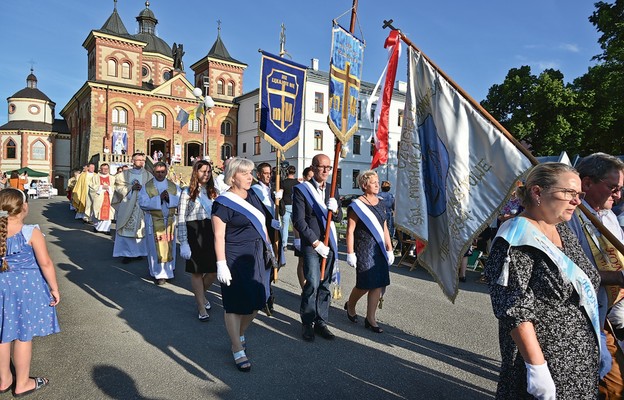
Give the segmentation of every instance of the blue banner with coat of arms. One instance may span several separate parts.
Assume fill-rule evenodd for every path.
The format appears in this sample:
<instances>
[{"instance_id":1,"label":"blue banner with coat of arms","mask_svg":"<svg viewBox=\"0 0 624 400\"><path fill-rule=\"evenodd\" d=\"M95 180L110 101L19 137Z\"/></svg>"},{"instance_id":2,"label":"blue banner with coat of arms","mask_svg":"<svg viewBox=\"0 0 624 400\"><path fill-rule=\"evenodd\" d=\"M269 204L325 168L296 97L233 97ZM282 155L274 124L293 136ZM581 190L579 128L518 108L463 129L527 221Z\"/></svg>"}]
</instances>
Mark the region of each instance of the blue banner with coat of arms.
<instances>
[{"instance_id":1,"label":"blue banner with coat of arms","mask_svg":"<svg viewBox=\"0 0 624 400\"><path fill-rule=\"evenodd\" d=\"M259 129L265 139L280 151L285 151L298 141L302 120L303 102L307 67L262 51L261 76L261 81L259 86L260 104Z\"/></svg>"},{"instance_id":2,"label":"blue banner with coat of arms","mask_svg":"<svg viewBox=\"0 0 624 400\"><path fill-rule=\"evenodd\" d=\"M358 129L357 118L364 49L365 43L338 25L334 23L332 31L332 46L329 91L329 107L328 124L333 133L344 145Z\"/></svg>"}]
</instances>

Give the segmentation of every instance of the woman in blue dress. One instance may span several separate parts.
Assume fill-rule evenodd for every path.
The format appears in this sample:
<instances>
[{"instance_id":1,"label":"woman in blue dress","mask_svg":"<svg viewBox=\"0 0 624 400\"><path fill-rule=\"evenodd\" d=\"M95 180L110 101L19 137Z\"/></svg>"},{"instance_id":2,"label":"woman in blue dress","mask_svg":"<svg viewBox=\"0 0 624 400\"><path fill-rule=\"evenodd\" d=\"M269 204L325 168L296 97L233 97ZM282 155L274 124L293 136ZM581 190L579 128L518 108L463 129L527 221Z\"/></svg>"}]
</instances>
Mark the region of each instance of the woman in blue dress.
<instances>
[{"instance_id":1,"label":"woman in blue dress","mask_svg":"<svg viewBox=\"0 0 624 400\"><path fill-rule=\"evenodd\" d=\"M21 397L41 388L48 384L48 378L30 377L30 367L32 352L32 339L36 336L46 336L60 331L55 308L60 299L54 266L49 256L43 235L36 225L24 225L23 221L28 213L28 206L24 192L17 189L8 188L0 191L0 301L2 305L0 313L0 393L5 393L12 389L14 397ZM15 368L15 377L11 371L11 351L13 354L12 361Z\"/></svg>"},{"instance_id":2,"label":"woman in blue dress","mask_svg":"<svg viewBox=\"0 0 624 400\"><path fill-rule=\"evenodd\" d=\"M344 308L350 321L356 323L358 319L355 310L356 304L360 298L367 294L367 309L365 321L365 327L377 333L382 333L383 329L378 326L376 319L376 309L383 290L390 283L389 274L389 266L393 264L394 258L390 236L387 224L387 213L382 201L377 195L379 191L379 180L377 175L372 169L358 175L358 183L364 194L352 202L348 209L347 232L347 264L356 268L356 283Z\"/></svg>"},{"instance_id":3,"label":"woman in blue dress","mask_svg":"<svg viewBox=\"0 0 624 400\"><path fill-rule=\"evenodd\" d=\"M226 329L231 342L231 349L238 370L246 372L250 370L251 365L245 354L245 332L255 317L258 310L263 309L269 296L269 286L270 266L265 258L267 234L266 227L267 216L261 201L251 189L253 162L247 159L232 158L225 170L225 184L230 185L230 189L215 199L212 211L212 221L215 239L215 249L217 260L217 278L221 284Z\"/></svg>"}]
</instances>

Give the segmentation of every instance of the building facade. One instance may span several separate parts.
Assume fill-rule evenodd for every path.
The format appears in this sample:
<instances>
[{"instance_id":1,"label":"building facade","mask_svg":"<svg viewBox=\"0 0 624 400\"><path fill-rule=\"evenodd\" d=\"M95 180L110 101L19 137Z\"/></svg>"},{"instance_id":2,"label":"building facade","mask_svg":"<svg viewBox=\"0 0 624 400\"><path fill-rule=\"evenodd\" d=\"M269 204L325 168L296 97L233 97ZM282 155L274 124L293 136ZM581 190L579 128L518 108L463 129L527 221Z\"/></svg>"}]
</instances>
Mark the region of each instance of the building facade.
<instances>
[{"instance_id":1,"label":"building facade","mask_svg":"<svg viewBox=\"0 0 624 400\"><path fill-rule=\"evenodd\" d=\"M308 70L303 107L303 118L299 141L283 154L283 159L291 165L295 165L299 177L305 167L310 166L313 156L322 153L328 155L333 162L336 140L327 123L329 87L329 73L318 70L318 61L314 58ZM362 193L357 184L357 177L360 172L370 169L374 145L372 139L373 127L366 113L366 107L375 85L362 81L358 111L358 119L359 129L351 138L343 150L339 163L338 171L333 171L337 176L337 185L342 195ZM236 99L238 106L238 156L250 159L256 163L265 162L276 165L276 149L258 135L259 109L259 90L257 89ZM390 108L389 131L389 157L387 164L376 169L380 179L390 181L393 187L396 180L397 157L405 98L406 84L399 82L395 90Z\"/></svg>"},{"instance_id":2,"label":"building facade","mask_svg":"<svg viewBox=\"0 0 624 400\"><path fill-rule=\"evenodd\" d=\"M38 81L31 68L31 72L27 78L27 86L23 89L8 97L8 122L0 127L0 143L1 147L0 168L4 173L28 167L36 171L48 174L48 181L62 192L70 171L70 162L69 158L70 138L68 127L64 120L56 118L55 108L56 104L36 86Z\"/></svg>"},{"instance_id":3,"label":"building facade","mask_svg":"<svg viewBox=\"0 0 624 400\"><path fill-rule=\"evenodd\" d=\"M87 80L61 111L71 134L70 161L74 168L91 161L118 164L128 163L132 153L140 151L150 155L161 152L166 160L184 166L191 165L191 159L206 154L219 165L222 153L230 154L236 149L236 104L231 100L242 93L243 73L246 65L230 57L219 35L208 54L192 66L194 74L192 78L187 78L182 60L183 46L175 43L171 46L155 34L158 21L147 0L145 6L136 18L139 33L133 35L128 33L115 7L112 13L101 28L90 32L83 44L87 52ZM182 127L177 119L181 109L194 116L197 111L203 111L202 102L192 93L196 84L215 100L214 107Z\"/></svg>"}]
</instances>

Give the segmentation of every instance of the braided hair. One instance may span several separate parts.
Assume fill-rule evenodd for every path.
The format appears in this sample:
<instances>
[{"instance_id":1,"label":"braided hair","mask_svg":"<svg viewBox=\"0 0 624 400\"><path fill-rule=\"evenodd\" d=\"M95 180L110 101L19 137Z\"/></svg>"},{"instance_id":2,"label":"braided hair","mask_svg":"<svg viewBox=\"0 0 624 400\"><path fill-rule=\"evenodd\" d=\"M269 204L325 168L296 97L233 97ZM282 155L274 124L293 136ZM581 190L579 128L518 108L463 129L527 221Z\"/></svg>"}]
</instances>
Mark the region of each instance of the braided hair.
<instances>
[{"instance_id":1,"label":"braided hair","mask_svg":"<svg viewBox=\"0 0 624 400\"><path fill-rule=\"evenodd\" d=\"M24 192L18 189L12 188L7 188L0 191L0 257L1 261L0 268L0 272L7 271L9 267L6 260L7 244L6 245L8 226L8 218L11 216L15 216L21 213L24 205L27 201Z\"/></svg>"}]
</instances>

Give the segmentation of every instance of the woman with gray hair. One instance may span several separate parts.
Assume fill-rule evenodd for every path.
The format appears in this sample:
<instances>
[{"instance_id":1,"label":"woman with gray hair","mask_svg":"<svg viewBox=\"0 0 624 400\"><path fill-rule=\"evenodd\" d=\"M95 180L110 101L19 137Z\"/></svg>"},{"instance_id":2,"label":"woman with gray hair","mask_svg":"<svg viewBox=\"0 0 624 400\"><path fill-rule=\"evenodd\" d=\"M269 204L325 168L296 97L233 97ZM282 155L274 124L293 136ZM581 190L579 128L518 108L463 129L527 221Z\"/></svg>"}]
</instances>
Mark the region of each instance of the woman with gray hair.
<instances>
[{"instance_id":1,"label":"woman with gray hair","mask_svg":"<svg viewBox=\"0 0 624 400\"><path fill-rule=\"evenodd\" d=\"M364 323L366 328L376 333L382 333L383 329L378 326L376 319L376 309L384 288L390 284L389 271L389 266L393 264L394 258L390 236L387 223L387 214L384 204L378 196L380 185L376 172L369 170L358 175L358 183L364 194L351 202L348 209L347 219L347 264L356 268L356 284L351 293L348 301L344 306L349 320L355 324L358 319L354 309L359 299L367 293L367 311Z\"/></svg>"},{"instance_id":2,"label":"woman with gray hair","mask_svg":"<svg viewBox=\"0 0 624 400\"><path fill-rule=\"evenodd\" d=\"M255 317L258 310L263 309L269 296L269 280L272 250L268 244L267 221L271 222L271 217L266 215L261 201L251 188L254 163L245 158L233 158L227 165L225 171L225 182L230 188L215 199L212 210L212 223L215 239L215 250L217 261L217 279L221 284L223 305L225 313L225 324L231 343L231 349L237 368L245 373L252 368L245 352L246 348L245 332Z\"/></svg>"},{"instance_id":3,"label":"woman with gray hair","mask_svg":"<svg viewBox=\"0 0 624 400\"><path fill-rule=\"evenodd\" d=\"M575 236L566 224L585 195L581 190L581 181L576 171L568 165L559 163L543 163L534 167L527 177L525 184L515 190L525 209L518 217L505 221L498 230L485 269L485 276L489 284L492 306L499 323L499 335L502 363L496 398L505 399L537 398L542 399L596 399L598 395L598 381L610 368L611 362L600 326L596 293L600 283L599 274L586 257Z\"/></svg>"}]
</instances>

